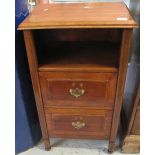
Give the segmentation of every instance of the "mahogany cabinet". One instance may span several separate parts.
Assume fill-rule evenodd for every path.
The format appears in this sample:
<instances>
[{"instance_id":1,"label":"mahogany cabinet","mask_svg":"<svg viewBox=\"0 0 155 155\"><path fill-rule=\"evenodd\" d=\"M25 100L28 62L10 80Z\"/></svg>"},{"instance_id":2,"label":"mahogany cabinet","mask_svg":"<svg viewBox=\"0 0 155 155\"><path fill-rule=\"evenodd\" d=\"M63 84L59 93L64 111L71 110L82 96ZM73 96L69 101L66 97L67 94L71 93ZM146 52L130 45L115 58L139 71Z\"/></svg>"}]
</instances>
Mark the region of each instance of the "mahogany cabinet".
<instances>
[{"instance_id":1,"label":"mahogany cabinet","mask_svg":"<svg viewBox=\"0 0 155 155\"><path fill-rule=\"evenodd\" d=\"M80 3L58 4L39 4L25 20L20 24L18 29L23 31L31 76L35 97L45 148L46 149L50 149L49 137L83 138L96 139L105 139L109 140L109 152L114 152L115 142L119 122L127 68L130 49L130 45L132 34L132 30L137 27L137 25L130 13L126 5L122 2L113 3L107 2L98 2L96 3Z\"/></svg>"}]
</instances>

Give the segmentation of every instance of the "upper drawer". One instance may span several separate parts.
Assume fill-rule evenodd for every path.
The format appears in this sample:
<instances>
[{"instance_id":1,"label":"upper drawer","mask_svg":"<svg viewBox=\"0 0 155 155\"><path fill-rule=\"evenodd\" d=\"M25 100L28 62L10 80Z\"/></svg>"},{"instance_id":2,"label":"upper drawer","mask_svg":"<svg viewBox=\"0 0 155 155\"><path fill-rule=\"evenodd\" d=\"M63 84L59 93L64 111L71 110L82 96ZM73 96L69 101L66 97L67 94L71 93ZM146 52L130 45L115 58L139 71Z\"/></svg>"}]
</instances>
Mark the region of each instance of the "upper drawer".
<instances>
[{"instance_id":1,"label":"upper drawer","mask_svg":"<svg viewBox=\"0 0 155 155\"><path fill-rule=\"evenodd\" d=\"M112 108L114 104L115 94L117 75L116 73L79 73L63 72L65 73L59 72L60 73L52 72L41 72L39 73L40 77L40 81L42 93L43 101L46 107L47 106L74 106L97 107L95 108L107 107Z\"/></svg>"}]
</instances>

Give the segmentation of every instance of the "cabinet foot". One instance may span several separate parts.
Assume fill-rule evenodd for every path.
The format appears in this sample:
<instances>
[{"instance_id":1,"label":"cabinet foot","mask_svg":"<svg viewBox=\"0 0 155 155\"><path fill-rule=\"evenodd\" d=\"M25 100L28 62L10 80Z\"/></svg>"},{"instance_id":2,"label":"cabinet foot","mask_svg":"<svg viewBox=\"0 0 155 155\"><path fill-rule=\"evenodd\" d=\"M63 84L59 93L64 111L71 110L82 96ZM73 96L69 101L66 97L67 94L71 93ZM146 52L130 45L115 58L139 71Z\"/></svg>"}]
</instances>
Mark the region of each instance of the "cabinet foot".
<instances>
[{"instance_id":1,"label":"cabinet foot","mask_svg":"<svg viewBox=\"0 0 155 155\"><path fill-rule=\"evenodd\" d=\"M115 151L112 150L109 150L108 148L108 153L111 154Z\"/></svg>"},{"instance_id":2,"label":"cabinet foot","mask_svg":"<svg viewBox=\"0 0 155 155\"><path fill-rule=\"evenodd\" d=\"M48 140L44 140L45 150L48 151L51 149L50 141Z\"/></svg>"},{"instance_id":3,"label":"cabinet foot","mask_svg":"<svg viewBox=\"0 0 155 155\"><path fill-rule=\"evenodd\" d=\"M109 142L108 153L112 154L114 152L115 148L115 142Z\"/></svg>"},{"instance_id":4,"label":"cabinet foot","mask_svg":"<svg viewBox=\"0 0 155 155\"><path fill-rule=\"evenodd\" d=\"M45 147L46 152L47 151L50 151L51 150L51 146L47 147Z\"/></svg>"}]
</instances>

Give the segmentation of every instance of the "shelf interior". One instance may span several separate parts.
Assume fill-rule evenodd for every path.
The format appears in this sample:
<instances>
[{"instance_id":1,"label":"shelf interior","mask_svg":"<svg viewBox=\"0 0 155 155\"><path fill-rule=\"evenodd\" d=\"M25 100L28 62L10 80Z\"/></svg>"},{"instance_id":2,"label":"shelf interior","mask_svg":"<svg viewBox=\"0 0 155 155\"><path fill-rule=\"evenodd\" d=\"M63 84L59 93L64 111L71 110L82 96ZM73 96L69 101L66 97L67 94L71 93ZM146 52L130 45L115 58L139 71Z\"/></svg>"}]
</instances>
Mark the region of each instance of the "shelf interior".
<instances>
[{"instance_id":1,"label":"shelf interior","mask_svg":"<svg viewBox=\"0 0 155 155\"><path fill-rule=\"evenodd\" d=\"M119 54L121 38L121 31L118 29L97 30L88 29L88 30L81 29L77 30L48 30L40 31L38 30L34 32L34 38L36 46L38 61L38 70L41 71L92 71L117 72L119 64Z\"/></svg>"},{"instance_id":2,"label":"shelf interior","mask_svg":"<svg viewBox=\"0 0 155 155\"><path fill-rule=\"evenodd\" d=\"M111 71L116 72L118 67L118 54L119 46L117 45L112 45L108 43L98 42L54 42L51 44L53 44L51 48L45 51L40 51L38 55L39 71L43 71L62 70L96 70Z\"/></svg>"}]
</instances>

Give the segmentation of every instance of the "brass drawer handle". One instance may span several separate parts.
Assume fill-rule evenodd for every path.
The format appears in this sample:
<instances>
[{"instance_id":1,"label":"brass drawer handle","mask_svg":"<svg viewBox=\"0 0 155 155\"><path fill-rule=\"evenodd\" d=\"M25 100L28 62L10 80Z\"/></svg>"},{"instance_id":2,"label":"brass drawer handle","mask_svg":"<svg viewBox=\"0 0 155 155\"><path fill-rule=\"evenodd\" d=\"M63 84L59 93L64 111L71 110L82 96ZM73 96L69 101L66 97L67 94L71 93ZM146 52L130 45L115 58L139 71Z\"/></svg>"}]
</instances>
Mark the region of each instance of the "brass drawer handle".
<instances>
[{"instance_id":1,"label":"brass drawer handle","mask_svg":"<svg viewBox=\"0 0 155 155\"><path fill-rule=\"evenodd\" d=\"M85 91L84 89L74 88L76 89L70 89L69 91L71 95L77 98L83 95L84 95Z\"/></svg>"},{"instance_id":2,"label":"brass drawer handle","mask_svg":"<svg viewBox=\"0 0 155 155\"><path fill-rule=\"evenodd\" d=\"M72 122L72 126L76 129L78 129L78 130L84 127L85 127L85 123L83 122L78 121L76 122Z\"/></svg>"}]
</instances>

